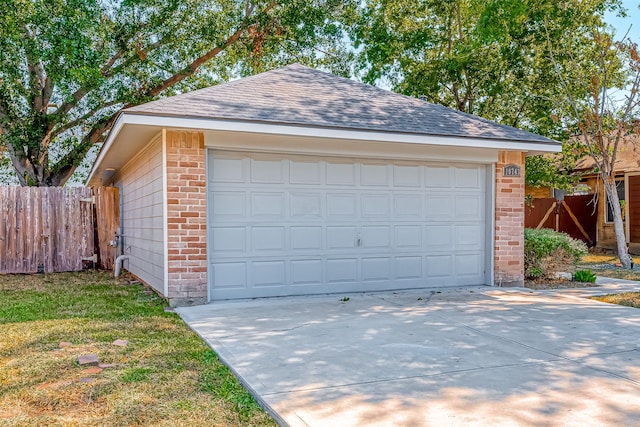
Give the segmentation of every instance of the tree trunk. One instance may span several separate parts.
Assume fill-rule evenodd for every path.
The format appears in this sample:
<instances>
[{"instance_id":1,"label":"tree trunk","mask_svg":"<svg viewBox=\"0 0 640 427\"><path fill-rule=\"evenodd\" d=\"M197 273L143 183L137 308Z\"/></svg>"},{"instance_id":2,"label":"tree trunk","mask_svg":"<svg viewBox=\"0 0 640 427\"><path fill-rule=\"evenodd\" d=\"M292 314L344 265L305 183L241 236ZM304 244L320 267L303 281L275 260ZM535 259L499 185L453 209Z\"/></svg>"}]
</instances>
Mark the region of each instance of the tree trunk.
<instances>
[{"instance_id":1,"label":"tree trunk","mask_svg":"<svg viewBox=\"0 0 640 427\"><path fill-rule=\"evenodd\" d=\"M616 183L614 178L606 175L602 177L607 198L607 200L612 209L615 235L616 235L617 250L620 261L623 267L627 269L631 269L631 258L628 253L626 238L626 235L623 222L620 202L617 191Z\"/></svg>"}]
</instances>

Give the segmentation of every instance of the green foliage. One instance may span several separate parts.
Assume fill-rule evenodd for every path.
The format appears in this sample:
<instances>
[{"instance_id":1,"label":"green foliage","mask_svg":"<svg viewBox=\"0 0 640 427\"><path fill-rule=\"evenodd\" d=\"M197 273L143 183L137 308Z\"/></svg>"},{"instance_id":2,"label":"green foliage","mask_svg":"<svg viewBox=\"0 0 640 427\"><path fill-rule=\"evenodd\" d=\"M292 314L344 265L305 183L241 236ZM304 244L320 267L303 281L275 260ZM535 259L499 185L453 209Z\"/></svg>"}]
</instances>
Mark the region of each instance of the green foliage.
<instances>
[{"instance_id":1,"label":"green foliage","mask_svg":"<svg viewBox=\"0 0 640 427\"><path fill-rule=\"evenodd\" d=\"M586 270L579 270L574 273L574 280L578 282L591 283L595 283L597 278L597 277L593 272L593 271L588 269Z\"/></svg>"},{"instance_id":2,"label":"green foliage","mask_svg":"<svg viewBox=\"0 0 640 427\"><path fill-rule=\"evenodd\" d=\"M67 180L93 145L100 142L111 126L117 110L161 97L184 92L293 62L325 67L344 76L348 71L349 54L344 47L344 31L339 21L352 12L353 2L333 0L180 0L145 0L106 2L98 0L0 0L0 119L0 155L5 148L11 157L22 185L61 185Z\"/></svg>"},{"instance_id":3,"label":"green foliage","mask_svg":"<svg viewBox=\"0 0 640 427\"><path fill-rule=\"evenodd\" d=\"M588 171L581 170L575 171L576 162L588 154L586 146L580 142L580 140L575 139L570 141L564 141L561 154L547 155L528 156L526 159L525 172L525 184L532 187L545 187L554 188L562 190L568 190L575 184L580 181L581 177Z\"/></svg>"},{"instance_id":4,"label":"green foliage","mask_svg":"<svg viewBox=\"0 0 640 427\"><path fill-rule=\"evenodd\" d=\"M393 1L369 0L364 2L363 10L351 33L355 45L360 48L359 68L367 82L389 82L395 90L411 96L426 96L427 100L509 125L524 128L557 139L564 139L566 104L559 99L566 96L561 89L567 86L577 100L589 95L573 81L590 81L588 71L593 65L591 29L603 27L603 12L620 8L620 1L602 0L579 1L535 0L491 0L487 1L401 0ZM562 50L556 57L556 65L551 62L549 44ZM556 66L562 70L564 81L555 72Z\"/></svg>"},{"instance_id":5,"label":"green foliage","mask_svg":"<svg viewBox=\"0 0 640 427\"><path fill-rule=\"evenodd\" d=\"M572 238L567 234L548 229L531 229L527 228L524 232L525 277L529 279L537 278L550 277L555 272L574 268L578 261L588 253L586 243Z\"/></svg>"}]
</instances>

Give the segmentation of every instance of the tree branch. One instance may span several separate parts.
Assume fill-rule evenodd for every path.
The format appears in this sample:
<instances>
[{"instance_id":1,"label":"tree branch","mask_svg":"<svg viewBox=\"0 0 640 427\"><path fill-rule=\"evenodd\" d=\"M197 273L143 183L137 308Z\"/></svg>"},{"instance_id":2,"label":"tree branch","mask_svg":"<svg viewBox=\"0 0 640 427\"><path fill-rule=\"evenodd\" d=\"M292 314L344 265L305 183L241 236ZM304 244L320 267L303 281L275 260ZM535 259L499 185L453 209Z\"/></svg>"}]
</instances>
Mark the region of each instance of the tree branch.
<instances>
[{"instance_id":1,"label":"tree branch","mask_svg":"<svg viewBox=\"0 0 640 427\"><path fill-rule=\"evenodd\" d=\"M220 45L215 47L193 61L182 70L173 75L147 91L146 96L155 97L168 88L176 84L195 73L199 67L216 56L228 47L234 44L246 30L248 26L248 16L247 16L244 23ZM268 12L277 6L277 2L274 0L261 12L266 13ZM249 11L253 11L252 7Z\"/></svg>"},{"instance_id":2,"label":"tree branch","mask_svg":"<svg viewBox=\"0 0 640 427\"><path fill-rule=\"evenodd\" d=\"M16 172L17 177L21 186L27 186L27 181L24 174L28 173L25 156L18 156L12 144L8 144L6 148L10 159L13 166Z\"/></svg>"},{"instance_id":3,"label":"tree branch","mask_svg":"<svg viewBox=\"0 0 640 427\"><path fill-rule=\"evenodd\" d=\"M113 67L116 61L122 57L123 53L122 51L118 51L112 56L106 64L101 67L100 72L106 79L114 76L122 69L136 61L140 57L133 55L122 63L115 67ZM63 104L56 110L55 115L62 116L68 113L72 109L87 95L90 90L95 88L89 87L82 87L72 94L71 99ZM150 45L145 49L140 51L146 55L162 45L167 41L164 39Z\"/></svg>"},{"instance_id":4,"label":"tree branch","mask_svg":"<svg viewBox=\"0 0 640 427\"><path fill-rule=\"evenodd\" d=\"M103 104L98 107L79 117L72 121L68 122L63 126L56 128L52 134L52 137L59 135L68 130L78 125L92 117L99 112L104 109L115 105L123 103L118 100L113 100Z\"/></svg>"},{"instance_id":5,"label":"tree branch","mask_svg":"<svg viewBox=\"0 0 640 427\"><path fill-rule=\"evenodd\" d=\"M49 174L47 185L56 186L61 185L69 179L77 167L78 163L82 160L91 147L102 139L104 133L110 129L115 121L117 114L113 114L108 120L91 130L82 140L82 141L61 159L56 164Z\"/></svg>"},{"instance_id":6,"label":"tree branch","mask_svg":"<svg viewBox=\"0 0 640 427\"><path fill-rule=\"evenodd\" d=\"M106 76L108 72L116 61L121 58L123 54L122 50L118 50L100 70L100 73L104 76Z\"/></svg>"}]
</instances>

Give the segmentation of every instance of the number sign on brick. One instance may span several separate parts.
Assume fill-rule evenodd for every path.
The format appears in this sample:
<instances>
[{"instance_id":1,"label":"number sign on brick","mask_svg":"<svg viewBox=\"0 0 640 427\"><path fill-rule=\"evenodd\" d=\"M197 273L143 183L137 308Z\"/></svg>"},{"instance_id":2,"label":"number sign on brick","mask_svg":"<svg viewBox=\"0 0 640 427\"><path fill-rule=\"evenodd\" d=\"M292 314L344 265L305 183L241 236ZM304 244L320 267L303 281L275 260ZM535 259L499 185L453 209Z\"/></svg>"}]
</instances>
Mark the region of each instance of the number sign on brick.
<instances>
[{"instance_id":1,"label":"number sign on brick","mask_svg":"<svg viewBox=\"0 0 640 427\"><path fill-rule=\"evenodd\" d=\"M503 176L506 177L520 177L520 167L516 165L512 164L508 164L503 167Z\"/></svg>"}]
</instances>

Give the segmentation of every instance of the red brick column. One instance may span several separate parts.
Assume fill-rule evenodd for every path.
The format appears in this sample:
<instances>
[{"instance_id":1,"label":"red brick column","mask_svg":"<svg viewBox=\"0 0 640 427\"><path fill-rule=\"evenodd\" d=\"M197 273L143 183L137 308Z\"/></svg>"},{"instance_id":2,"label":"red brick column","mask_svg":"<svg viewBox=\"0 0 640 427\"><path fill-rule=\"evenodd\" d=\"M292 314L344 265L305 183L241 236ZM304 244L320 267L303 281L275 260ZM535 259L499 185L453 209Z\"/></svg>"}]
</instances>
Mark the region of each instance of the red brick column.
<instances>
[{"instance_id":1,"label":"red brick column","mask_svg":"<svg viewBox=\"0 0 640 427\"><path fill-rule=\"evenodd\" d=\"M499 158L496 167L496 193L494 278L496 286L522 286L524 282L524 199L525 195L524 168L525 155L521 152L499 152ZM520 166L520 177L503 177L503 167L509 164Z\"/></svg>"},{"instance_id":2,"label":"red brick column","mask_svg":"<svg viewBox=\"0 0 640 427\"><path fill-rule=\"evenodd\" d=\"M172 306L201 304L206 303L207 297L206 203L206 184L205 165L206 159L202 132L166 131L167 224L168 230L168 298Z\"/></svg>"}]
</instances>

